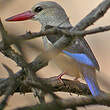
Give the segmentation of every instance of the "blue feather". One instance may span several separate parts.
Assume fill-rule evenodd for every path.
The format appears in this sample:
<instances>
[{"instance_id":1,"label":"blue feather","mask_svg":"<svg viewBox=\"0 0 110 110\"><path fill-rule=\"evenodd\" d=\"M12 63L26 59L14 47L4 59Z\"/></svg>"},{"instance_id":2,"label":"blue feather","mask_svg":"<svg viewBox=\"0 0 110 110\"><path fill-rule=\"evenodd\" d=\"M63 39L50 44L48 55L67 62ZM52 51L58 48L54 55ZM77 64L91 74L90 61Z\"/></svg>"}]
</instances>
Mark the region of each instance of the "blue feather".
<instances>
[{"instance_id":1,"label":"blue feather","mask_svg":"<svg viewBox=\"0 0 110 110\"><path fill-rule=\"evenodd\" d=\"M98 83L96 79L95 69L87 66L81 66L82 73L85 80L93 96L97 96L102 95L102 92L99 87Z\"/></svg>"},{"instance_id":2,"label":"blue feather","mask_svg":"<svg viewBox=\"0 0 110 110\"><path fill-rule=\"evenodd\" d=\"M80 53L71 53L67 51L63 50L63 54L64 53L69 56L73 58L78 62L84 64L94 67L94 65L90 58L88 58L86 54Z\"/></svg>"},{"instance_id":3,"label":"blue feather","mask_svg":"<svg viewBox=\"0 0 110 110\"><path fill-rule=\"evenodd\" d=\"M86 82L93 96L97 96L100 95L100 90L96 83L94 81L87 77L85 77Z\"/></svg>"}]
</instances>

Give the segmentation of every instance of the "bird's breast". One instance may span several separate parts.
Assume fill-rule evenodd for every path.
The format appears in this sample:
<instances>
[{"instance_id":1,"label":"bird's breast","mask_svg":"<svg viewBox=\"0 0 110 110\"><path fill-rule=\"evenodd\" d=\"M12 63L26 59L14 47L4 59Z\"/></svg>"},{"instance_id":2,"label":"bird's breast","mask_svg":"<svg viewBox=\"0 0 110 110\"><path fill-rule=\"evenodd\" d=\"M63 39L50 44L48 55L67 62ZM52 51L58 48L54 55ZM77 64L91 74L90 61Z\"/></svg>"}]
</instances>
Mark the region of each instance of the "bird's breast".
<instances>
[{"instance_id":1,"label":"bird's breast","mask_svg":"<svg viewBox=\"0 0 110 110\"><path fill-rule=\"evenodd\" d=\"M62 53L60 54L51 60L63 71L61 72L66 72L67 75L75 77L80 77L81 76L80 71L80 69L78 63L73 59L66 55Z\"/></svg>"}]
</instances>

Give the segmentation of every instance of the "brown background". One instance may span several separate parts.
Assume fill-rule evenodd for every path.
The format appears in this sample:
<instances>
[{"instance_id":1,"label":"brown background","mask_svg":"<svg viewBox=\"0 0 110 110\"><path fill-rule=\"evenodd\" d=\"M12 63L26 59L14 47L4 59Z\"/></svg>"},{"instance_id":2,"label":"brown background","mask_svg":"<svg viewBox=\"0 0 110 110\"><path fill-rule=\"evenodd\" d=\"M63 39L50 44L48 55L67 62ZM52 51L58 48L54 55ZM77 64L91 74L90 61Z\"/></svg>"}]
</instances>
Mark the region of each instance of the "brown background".
<instances>
[{"instance_id":1,"label":"brown background","mask_svg":"<svg viewBox=\"0 0 110 110\"><path fill-rule=\"evenodd\" d=\"M29 9L35 4L41 1L45 1L43 0L11 0L7 3L3 2L5 0L0 0L0 16L5 26L9 33L13 33L17 35L22 34L23 34L27 31L31 30L32 31L36 31L36 32L40 31L40 25L38 22L32 21L19 22L11 23L6 22L5 19L6 18L11 16L22 12ZM86 38L92 49L99 63L101 68L101 72L97 74L97 75L102 88L105 84L110 84L109 77L110 79L110 74L109 76L110 70L110 66L109 68L110 62L110 32L105 32L99 34L86 36ZM86 15L99 4L102 0L53 0L55 1L62 5L65 9L69 17L72 24L74 25L77 23ZM6 110L11 110L16 107L21 106L33 104L37 103L32 94L28 94L22 95L18 94L14 94L10 100L9 99L8 108L7 106ZM0 77L7 77L8 75L4 68L2 67L1 63L5 63L6 64L15 72L19 70L19 69L15 63L9 59L0 54ZM60 73L61 72L54 64L50 63L49 66L44 68L38 72L40 76L44 77L48 77L56 75ZM110 11L109 9L106 15L105 13L105 16L99 20L92 26L89 28L93 28L95 27L109 25L110 21ZM29 61L32 61L38 53L33 51L31 51L31 49L26 48L27 54ZM109 110L110 108L99 106L96 106L92 107L88 107L87 106L87 110L94 110L94 108L105 110ZM40 47L43 47L42 43L41 38L37 39L38 40L35 39L30 42L34 42L36 44L40 45ZM73 97L66 93L65 98L71 97ZM106 87L105 85L104 89L110 91L109 87ZM57 93L60 95L63 97L64 97L64 93ZM86 108L79 108L79 110L85 110ZM65 76L63 77L69 78L71 78L67 76ZM107 82L103 84L103 80ZM40 42L40 43L38 42L39 40Z\"/></svg>"}]
</instances>

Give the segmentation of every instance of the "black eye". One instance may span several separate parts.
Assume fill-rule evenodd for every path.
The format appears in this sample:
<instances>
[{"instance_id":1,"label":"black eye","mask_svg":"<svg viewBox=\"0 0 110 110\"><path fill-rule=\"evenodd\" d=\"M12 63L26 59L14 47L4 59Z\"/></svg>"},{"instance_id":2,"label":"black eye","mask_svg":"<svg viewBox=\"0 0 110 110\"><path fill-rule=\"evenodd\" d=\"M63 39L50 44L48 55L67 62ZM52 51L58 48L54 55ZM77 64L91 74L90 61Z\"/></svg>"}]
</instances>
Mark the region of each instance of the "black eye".
<instances>
[{"instance_id":1,"label":"black eye","mask_svg":"<svg viewBox=\"0 0 110 110\"><path fill-rule=\"evenodd\" d=\"M38 13L43 10L43 8L39 6L37 7L36 7L34 11Z\"/></svg>"}]
</instances>

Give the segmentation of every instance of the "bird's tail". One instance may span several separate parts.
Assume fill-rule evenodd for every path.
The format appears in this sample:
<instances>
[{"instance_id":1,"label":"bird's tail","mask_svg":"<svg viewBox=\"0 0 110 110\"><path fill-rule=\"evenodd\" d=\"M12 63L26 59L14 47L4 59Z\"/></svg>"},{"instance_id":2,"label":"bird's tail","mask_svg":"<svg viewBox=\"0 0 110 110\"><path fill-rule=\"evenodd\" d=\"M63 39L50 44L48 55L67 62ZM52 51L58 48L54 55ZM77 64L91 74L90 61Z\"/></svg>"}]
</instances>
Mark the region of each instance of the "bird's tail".
<instances>
[{"instance_id":1,"label":"bird's tail","mask_svg":"<svg viewBox=\"0 0 110 110\"><path fill-rule=\"evenodd\" d=\"M96 79L96 73L95 69L84 65L81 69L82 69L82 72L85 80L93 96L98 96L102 94L102 92L99 87L98 83Z\"/></svg>"}]
</instances>

